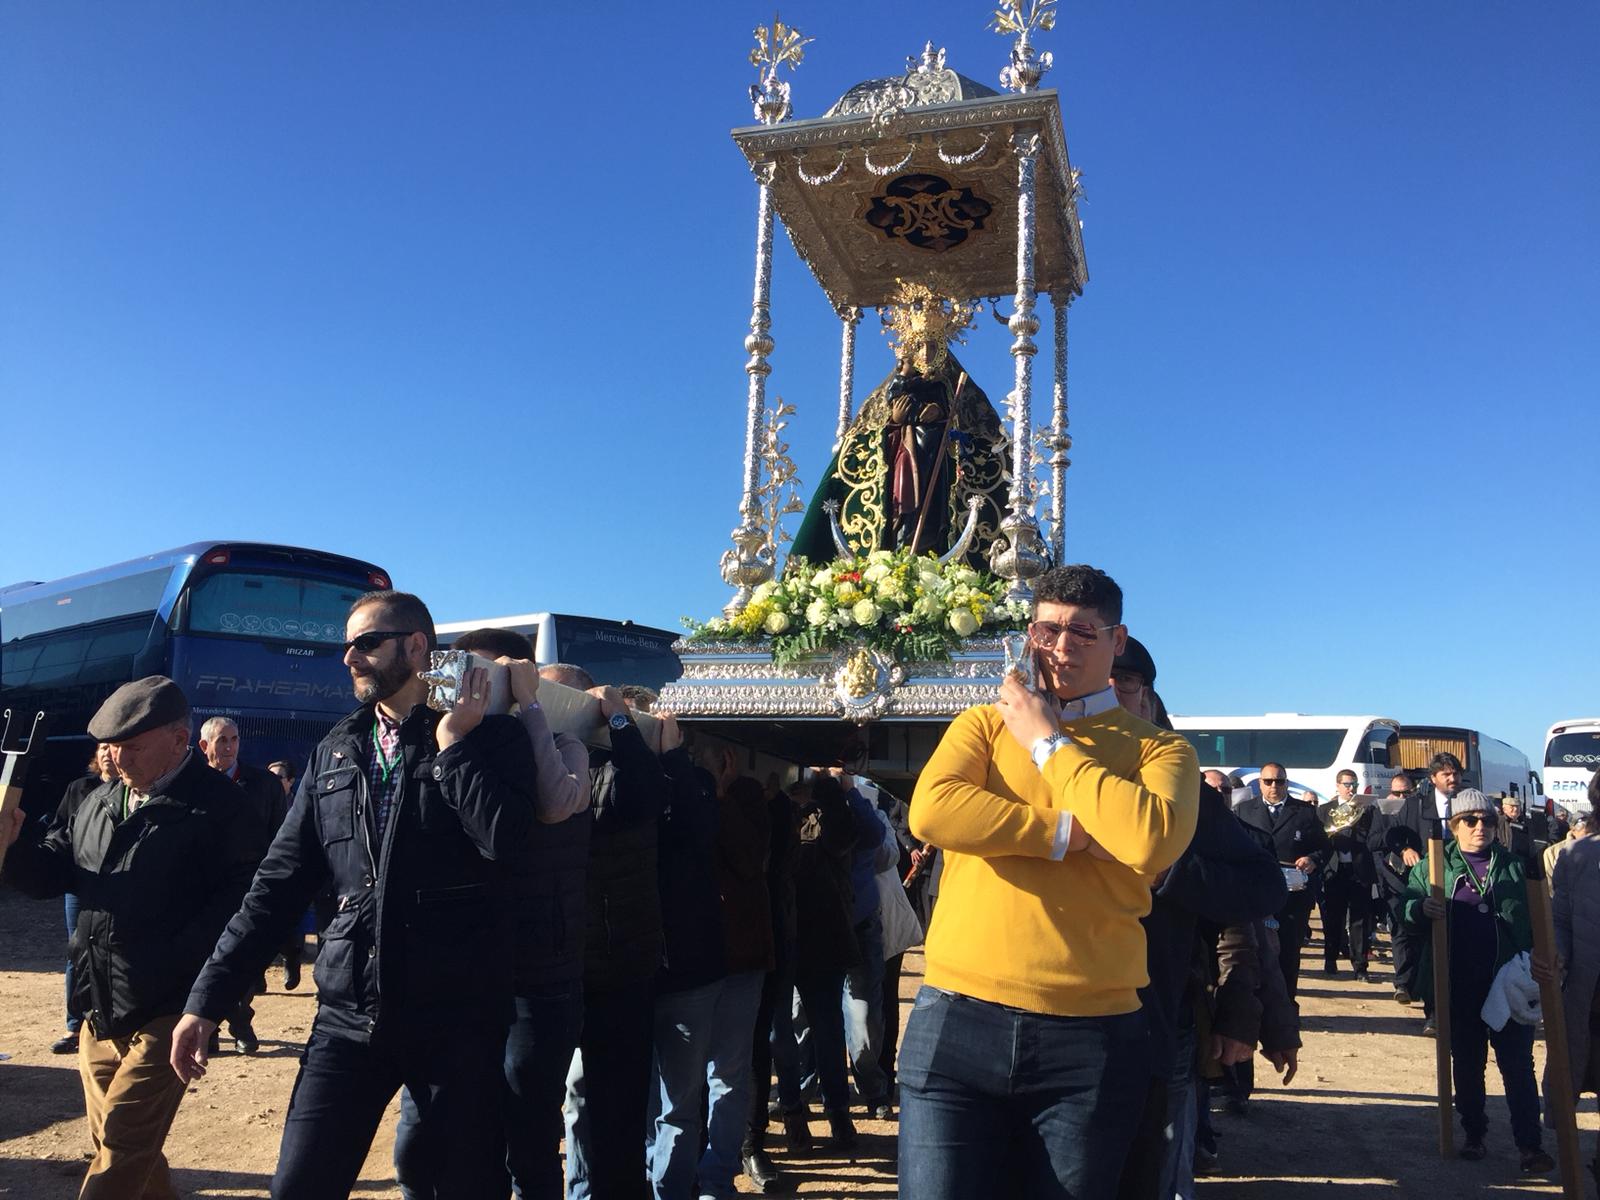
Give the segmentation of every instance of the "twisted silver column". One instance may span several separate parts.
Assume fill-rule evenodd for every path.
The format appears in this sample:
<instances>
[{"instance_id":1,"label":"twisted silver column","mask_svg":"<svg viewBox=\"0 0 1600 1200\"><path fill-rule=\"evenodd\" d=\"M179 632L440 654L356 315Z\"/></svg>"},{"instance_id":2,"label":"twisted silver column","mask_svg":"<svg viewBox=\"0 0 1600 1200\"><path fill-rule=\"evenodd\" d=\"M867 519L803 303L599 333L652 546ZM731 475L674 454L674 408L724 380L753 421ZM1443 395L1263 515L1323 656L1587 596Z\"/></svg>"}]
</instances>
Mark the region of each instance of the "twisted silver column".
<instances>
[{"instance_id":1,"label":"twisted silver column","mask_svg":"<svg viewBox=\"0 0 1600 1200\"><path fill-rule=\"evenodd\" d=\"M842 446L843 440L853 416L853 383L857 327L862 319L862 310L854 305L841 311L842 337L838 416L834 450L838 451Z\"/></svg>"},{"instance_id":2,"label":"twisted silver column","mask_svg":"<svg viewBox=\"0 0 1600 1200\"><path fill-rule=\"evenodd\" d=\"M773 562L762 551L767 539L762 523L758 497L760 424L765 407L766 380L772 369L767 360L775 345L770 335L770 297L774 217L771 199L771 184L775 176L775 164L767 161L754 168L758 186L758 219L755 279L749 332L742 343L749 355L745 368L748 378L742 493L739 524L731 533L733 548L724 552L720 565L722 580L737 590L723 610L729 618L744 609L755 587L773 577Z\"/></svg>"},{"instance_id":3,"label":"twisted silver column","mask_svg":"<svg viewBox=\"0 0 1600 1200\"><path fill-rule=\"evenodd\" d=\"M1024 601L1033 599L1029 582L1046 568L1047 557L1033 513L1031 396L1033 355L1038 351L1033 339L1040 326L1035 314L1036 294L1033 270L1036 239L1036 166L1041 140L1036 132L1017 133L1011 141L1018 163L1017 289L1008 328L1015 337L1011 347L1015 368L1014 388L1009 396L1013 455L1009 510L1000 523L999 532L991 550L991 566L996 574L1010 582L1006 598Z\"/></svg>"},{"instance_id":4,"label":"twisted silver column","mask_svg":"<svg viewBox=\"0 0 1600 1200\"><path fill-rule=\"evenodd\" d=\"M1064 500L1065 473L1071 462L1067 454L1073 444L1068 430L1068 314L1076 294L1068 290L1064 297L1055 293L1051 294L1054 317L1054 378L1052 426L1045 444L1050 453L1051 481L1051 527L1055 562L1058 566L1065 561Z\"/></svg>"}]
</instances>

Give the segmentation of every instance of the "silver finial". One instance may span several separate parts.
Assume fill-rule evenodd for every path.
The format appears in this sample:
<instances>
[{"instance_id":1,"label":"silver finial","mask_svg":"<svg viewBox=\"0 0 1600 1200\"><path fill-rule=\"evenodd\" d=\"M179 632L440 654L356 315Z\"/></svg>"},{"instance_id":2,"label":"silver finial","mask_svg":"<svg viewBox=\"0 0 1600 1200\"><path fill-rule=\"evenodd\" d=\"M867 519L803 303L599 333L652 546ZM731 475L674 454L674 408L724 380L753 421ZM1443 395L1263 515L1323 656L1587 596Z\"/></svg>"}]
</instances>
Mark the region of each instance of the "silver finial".
<instances>
[{"instance_id":1,"label":"silver finial","mask_svg":"<svg viewBox=\"0 0 1600 1200\"><path fill-rule=\"evenodd\" d=\"M1002 35L1015 35L1016 39L1010 53L1010 64L999 73L1003 87L1021 93L1026 93L1037 87L1041 78L1053 66L1053 56L1048 52L1037 52L1030 41L1033 31L1048 32L1054 28L1056 0L1000 0L990 27Z\"/></svg>"},{"instance_id":2,"label":"silver finial","mask_svg":"<svg viewBox=\"0 0 1600 1200\"><path fill-rule=\"evenodd\" d=\"M815 39L804 38L798 30L784 24L776 12L771 26L758 26L754 31L755 47L749 54L749 62L758 69L758 83L750 86L750 96L757 119L763 124L772 125L786 119L790 113L790 84L779 79L779 69L786 63L792 71L803 60L804 46Z\"/></svg>"}]
</instances>

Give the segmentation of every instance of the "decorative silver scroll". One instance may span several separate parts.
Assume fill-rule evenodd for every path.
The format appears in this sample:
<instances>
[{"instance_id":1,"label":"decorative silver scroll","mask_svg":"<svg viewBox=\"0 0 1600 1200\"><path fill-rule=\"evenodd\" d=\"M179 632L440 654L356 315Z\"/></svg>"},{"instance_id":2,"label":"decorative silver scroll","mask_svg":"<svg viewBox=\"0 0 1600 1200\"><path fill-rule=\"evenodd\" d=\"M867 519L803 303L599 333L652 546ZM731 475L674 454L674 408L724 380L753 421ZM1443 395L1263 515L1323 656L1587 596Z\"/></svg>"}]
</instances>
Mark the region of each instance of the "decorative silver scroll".
<instances>
[{"instance_id":1,"label":"decorative silver scroll","mask_svg":"<svg viewBox=\"0 0 1600 1200\"><path fill-rule=\"evenodd\" d=\"M510 710L512 700L508 669L497 663L465 650L444 650L430 652L430 670L419 673L419 678L430 686L426 700L428 707L443 713L452 712L460 697L466 672L474 666L488 670L488 703L486 711L490 713L504 713Z\"/></svg>"}]
</instances>

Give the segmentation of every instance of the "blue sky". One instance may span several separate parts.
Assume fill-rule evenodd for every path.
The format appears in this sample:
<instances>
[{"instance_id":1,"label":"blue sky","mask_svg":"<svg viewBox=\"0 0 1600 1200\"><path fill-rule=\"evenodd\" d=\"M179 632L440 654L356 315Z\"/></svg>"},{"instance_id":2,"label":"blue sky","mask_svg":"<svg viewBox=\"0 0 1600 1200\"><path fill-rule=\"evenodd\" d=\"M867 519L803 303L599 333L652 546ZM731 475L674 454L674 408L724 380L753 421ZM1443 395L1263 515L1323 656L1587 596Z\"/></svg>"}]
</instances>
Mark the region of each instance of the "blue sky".
<instances>
[{"instance_id":1,"label":"blue sky","mask_svg":"<svg viewBox=\"0 0 1600 1200\"><path fill-rule=\"evenodd\" d=\"M0 383L8 463L0 580L44 579L208 536L254 538L333 549L379 562L447 619L547 608L663 623L716 612L727 596L715 568L736 519L756 191L727 130L748 123L749 29L771 16L762 4L102 3L13 0L0 9ZM1105 566L1126 588L1129 624L1157 656L1161 691L1176 712L1379 712L1409 721L1472 724L1535 755L1549 722L1600 709L1594 549L1600 294L1600 8L1580 2L1097 2L1065 5L1050 48L1073 161L1084 173L1089 286L1072 315L1068 557ZM782 9L815 42L792 82L797 116L816 116L858 79L893 73L931 37L958 71L992 85L1007 52L980 3L854 4L813 0ZM797 405L792 451L809 491L831 443L839 334L827 304L780 234L774 287L772 392ZM990 321L962 357L995 400L1010 384L1005 334ZM889 371L889 351L864 325L857 396Z\"/></svg>"}]
</instances>

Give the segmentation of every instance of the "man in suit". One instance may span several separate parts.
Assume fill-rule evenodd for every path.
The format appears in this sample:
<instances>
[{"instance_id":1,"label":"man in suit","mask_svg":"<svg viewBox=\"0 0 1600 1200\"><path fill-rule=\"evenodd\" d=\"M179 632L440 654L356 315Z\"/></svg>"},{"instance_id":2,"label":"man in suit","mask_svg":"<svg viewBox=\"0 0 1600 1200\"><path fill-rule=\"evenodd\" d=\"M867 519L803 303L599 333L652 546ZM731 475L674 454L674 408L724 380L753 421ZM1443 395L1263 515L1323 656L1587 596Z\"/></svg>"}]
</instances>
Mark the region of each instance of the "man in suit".
<instances>
[{"instance_id":1,"label":"man in suit","mask_svg":"<svg viewBox=\"0 0 1600 1200\"><path fill-rule=\"evenodd\" d=\"M1377 909L1375 855L1369 850L1369 838L1378 813L1371 796L1357 792L1357 777L1353 771L1343 770L1338 773L1336 797L1318 808L1319 819L1327 830L1332 851L1320 899L1324 938L1324 974L1337 975L1339 954L1348 956L1357 981L1366 983L1369 951L1375 928ZM1338 829L1333 828L1336 816L1343 818Z\"/></svg>"},{"instance_id":2,"label":"man in suit","mask_svg":"<svg viewBox=\"0 0 1600 1200\"><path fill-rule=\"evenodd\" d=\"M1262 767L1259 779L1262 795L1245 800L1235 809L1238 818L1270 836L1280 865L1295 867L1309 879L1305 886L1290 892L1283 908L1278 914L1280 962L1289 999L1296 997L1301 949L1307 938L1309 914L1318 888L1319 878L1332 850L1314 807L1289 795L1287 772L1282 763L1268 762Z\"/></svg>"},{"instance_id":3,"label":"man in suit","mask_svg":"<svg viewBox=\"0 0 1600 1200\"><path fill-rule=\"evenodd\" d=\"M242 763L239 757L241 739L237 724L226 716L212 716L201 726L198 748L208 764L238 786L266 832L266 841L262 846L263 854L282 823L290 805L279 777L267 770ZM228 1019L228 1026L237 1048L242 1054L253 1055L259 1050L259 1040L253 1026L253 997L266 990L264 975L254 992L243 997ZM211 1053L217 1052L216 1037L213 1033Z\"/></svg>"}]
</instances>

